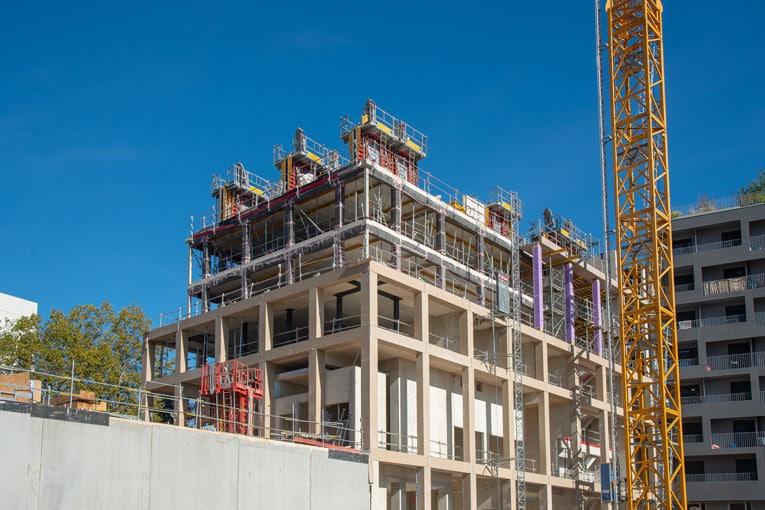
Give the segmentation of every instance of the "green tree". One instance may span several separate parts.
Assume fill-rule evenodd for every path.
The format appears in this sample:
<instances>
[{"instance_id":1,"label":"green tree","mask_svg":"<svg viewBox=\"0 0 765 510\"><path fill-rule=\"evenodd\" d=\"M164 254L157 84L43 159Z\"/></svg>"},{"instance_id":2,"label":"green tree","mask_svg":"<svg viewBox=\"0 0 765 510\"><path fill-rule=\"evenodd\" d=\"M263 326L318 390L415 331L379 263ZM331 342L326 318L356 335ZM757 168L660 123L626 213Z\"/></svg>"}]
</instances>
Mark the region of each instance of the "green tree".
<instances>
[{"instance_id":1,"label":"green tree","mask_svg":"<svg viewBox=\"0 0 765 510\"><path fill-rule=\"evenodd\" d=\"M115 402L124 402L136 399L126 388L137 388L140 382L142 340L145 332L150 329L150 323L139 306L131 305L117 312L108 301L99 305L77 305L67 314L53 308L48 320L44 322L37 315L17 320L10 328L0 332L0 359L4 364L64 376L70 374L74 362L75 377L95 382L76 383L76 391L85 389L96 392L98 398ZM46 385L56 391L69 392L69 382L65 379L50 377L40 377ZM110 411L115 411L114 407L109 405Z\"/></svg>"},{"instance_id":2,"label":"green tree","mask_svg":"<svg viewBox=\"0 0 765 510\"><path fill-rule=\"evenodd\" d=\"M744 187L739 188L737 194L740 205L752 205L765 202L765 169L759 169L759 176Z\"/></svg>"}]
</instances>

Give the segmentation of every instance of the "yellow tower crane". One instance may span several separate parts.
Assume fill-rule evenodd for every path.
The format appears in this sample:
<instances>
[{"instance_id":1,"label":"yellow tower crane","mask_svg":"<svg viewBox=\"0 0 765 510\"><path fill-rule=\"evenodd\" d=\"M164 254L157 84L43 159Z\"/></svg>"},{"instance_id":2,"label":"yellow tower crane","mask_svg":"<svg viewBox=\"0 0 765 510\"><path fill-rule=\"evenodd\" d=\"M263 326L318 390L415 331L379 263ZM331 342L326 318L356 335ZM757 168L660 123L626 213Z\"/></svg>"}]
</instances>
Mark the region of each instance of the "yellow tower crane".
<instances>
[{"instance_id":1,"label":"yellow tower crane","mask_svg":"<svg viewBox=\"0 0 765 510\"><path fill-rule=\"evenodd\" d=\"M608 50L610 69L611 138L614 173L617 257L624 396L626 459L626 477L629 509L686 509L685 470L684 470L672 251L670 195L668 170L662 26L662 4L660 0L607 0L608 26Z\"/></svg>"}]
</instances>

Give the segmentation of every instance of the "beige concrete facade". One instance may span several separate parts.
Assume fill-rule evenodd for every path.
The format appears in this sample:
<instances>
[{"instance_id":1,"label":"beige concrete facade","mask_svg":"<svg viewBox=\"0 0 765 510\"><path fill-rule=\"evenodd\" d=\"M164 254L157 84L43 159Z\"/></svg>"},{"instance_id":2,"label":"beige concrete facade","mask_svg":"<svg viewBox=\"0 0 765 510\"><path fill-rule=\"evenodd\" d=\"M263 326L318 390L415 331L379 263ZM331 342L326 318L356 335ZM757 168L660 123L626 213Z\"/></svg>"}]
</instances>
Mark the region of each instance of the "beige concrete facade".
<instances>
[{"instance_id":1,"label":"beige concrete facade","mask_svg":"<svg viewBox=\"0 0 765 510\"><path fill-rule=\"evenodd\" d=\"M505 231L494 227L366 160L339 172L282 205L272 202L252 209L254 215L201 231L189 240L191 254L200 261L199 279L189 283L190 307L183 320L156 328L147 337L144 350L144 377L147 389L180 397L176 410L178 426L198 426L198 393L203 365L235 359L264 371L264 396L255 413L251 434L273 439L338 437L338 445L369 453L370 507L377 509L420 509L517 508L518 479L525 483L527 509L600 508L600 463L610 461L609 423L611 408L608 361L598 334L603 296L594 282L603 280L599 262L562 241L560 231L541 232L516 246ZM521 308L521 324L513 324L510 314L499 314L497 274L509 274L513 255L521 266L520 298L510 300ZM521 378L514 370L513 327L521 328ZM525 445L525 471L516 472L517 439ZM520 379L524 411L516 415L515 388ZM294 231L294 218L309 217L304 233ZM268 248L268 232L278 232L280 240ZM522 420L523 439L516 437L516 420ZM532 278L534 265L539 264L540 278ZM622 378L617 364L614 375L619 385ZM199 314L193 311L192 301L200 304Z\"/></svg>"}]
</instances>

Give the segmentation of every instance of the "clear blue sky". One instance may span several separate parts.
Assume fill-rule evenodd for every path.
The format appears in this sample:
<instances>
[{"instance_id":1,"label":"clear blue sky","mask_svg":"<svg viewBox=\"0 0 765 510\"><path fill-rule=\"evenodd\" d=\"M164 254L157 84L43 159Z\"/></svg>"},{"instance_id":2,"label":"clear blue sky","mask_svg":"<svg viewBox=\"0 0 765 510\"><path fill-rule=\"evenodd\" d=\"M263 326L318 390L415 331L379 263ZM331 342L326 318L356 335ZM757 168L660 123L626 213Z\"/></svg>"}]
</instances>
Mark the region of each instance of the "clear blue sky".
<instances>
[{"instance_id":1,"label":"clear blue sky","mask_svg":"<svg viewBox=\"0 0 765 510\"><path fill-rule=\"evenodd\" d=\"M210 176L237 161L266 178L279 178L272 164L272 145L289 142L297 125L313 138L339 148L339 116L349 114L356 120L367 97L429 135L429 156L422 166L466 193L485 198L495 184L520 192L527 221L538 217L547 206L601 237L597 103L594 52L594 8L591 2L556 0L548 2L436 3L425 7L412 3L351 2L322 7L322 2L211 2L10 2L0 17L0 240L0 291L38 302L45 318L52 307L67 310L77 304L110 300L117 308L136 302L152 317L185 304L188 218L210 208ZM703 193L721 198L754 178L765 162L765 39L762 34L765 3L754 0L737 2L734 8L721 8L719 2L666 0L664 22L672 204L690 203Z\"/></svg>"}]
</instances>

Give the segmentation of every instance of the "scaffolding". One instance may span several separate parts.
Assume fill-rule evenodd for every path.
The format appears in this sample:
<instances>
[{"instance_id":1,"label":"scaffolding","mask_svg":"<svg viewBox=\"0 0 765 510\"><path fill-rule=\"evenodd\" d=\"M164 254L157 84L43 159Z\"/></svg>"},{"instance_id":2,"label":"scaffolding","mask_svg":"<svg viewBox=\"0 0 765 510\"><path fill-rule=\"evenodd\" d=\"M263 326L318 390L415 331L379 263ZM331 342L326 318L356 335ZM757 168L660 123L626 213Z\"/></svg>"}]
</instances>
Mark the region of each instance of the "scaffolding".
<instances>
[{"instance_id":1,"label":"scaffolding","mask_svg":"<svg viewBox=\"0 0 765 510\"><path fill-rule=\"evenodd\" d=\"M259 368L251 368L236 359L223 362L203 365L201 369L201 386L199 392L200 397L198 402L199 428L240 434L253 435L255 414L259 412L257 405L263 398L263 371Z\"/></svg>"}]
</instances>

